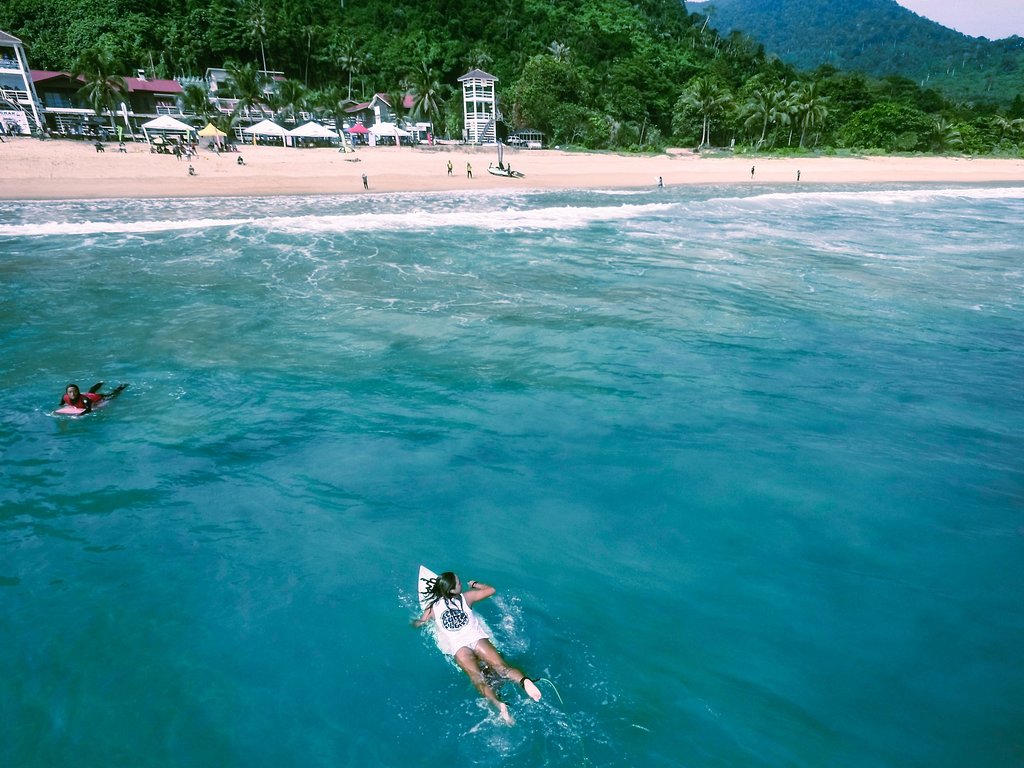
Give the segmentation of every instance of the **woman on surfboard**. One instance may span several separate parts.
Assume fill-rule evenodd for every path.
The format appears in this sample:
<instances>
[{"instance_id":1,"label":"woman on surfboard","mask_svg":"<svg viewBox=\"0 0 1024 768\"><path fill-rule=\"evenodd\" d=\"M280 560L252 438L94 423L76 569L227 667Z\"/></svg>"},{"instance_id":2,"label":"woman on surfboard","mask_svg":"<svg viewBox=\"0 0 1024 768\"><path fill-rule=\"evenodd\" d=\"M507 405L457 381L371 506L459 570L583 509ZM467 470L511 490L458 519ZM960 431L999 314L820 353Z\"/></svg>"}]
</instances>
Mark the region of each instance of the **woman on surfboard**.
<instances>
[{"instance_id":1,"label":"woman on surfboard","mask_svg":"<svg viewBox=\"0 0 1024 768\"><path fill-rule=\"evenodd\" d=\"M111 399L120 394L128 385L123 383L111 392L105 394L98 391L102 386L104 382L97 382L87 393L81 393L77 384L68 384L61 402L61 406L70 406L83 409L87 412L91 411L92 407L104 400Z\"/></svg>"},{"instance_id":2,"label":"woman on surfboard","mask_svg":"<svg viewBox=\"0 0 1024 768\"><path fill-rule=\"evenodd\" d=\"M510 666L491 643L490 634L473 612L470 605L496 594L495 588L474 580L468 582L469 592L463 592L460 578L454 572L445 572L433 579L426 579L423 595L426 606L420 618L412 622L414 626L421 627L433 618L438 634L462 670L466 673L480 694L496 706L502 719L509 724L514 722L506 704L499 699L483 675L481 664L485 665L502 677L517 682L534 701L541 700L541 693L536 684L520 670Z\"/></svg>"}]
</instances>

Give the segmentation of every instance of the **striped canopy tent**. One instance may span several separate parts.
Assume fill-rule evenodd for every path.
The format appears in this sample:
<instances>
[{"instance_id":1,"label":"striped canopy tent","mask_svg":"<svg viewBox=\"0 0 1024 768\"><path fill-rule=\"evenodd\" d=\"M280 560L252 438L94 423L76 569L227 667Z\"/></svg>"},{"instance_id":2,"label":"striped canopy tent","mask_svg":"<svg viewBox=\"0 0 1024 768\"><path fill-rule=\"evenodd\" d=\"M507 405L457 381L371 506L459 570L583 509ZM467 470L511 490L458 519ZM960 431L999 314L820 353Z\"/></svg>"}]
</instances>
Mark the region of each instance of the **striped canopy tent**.
<instances>
[{"instance_id":1,"label":"striped canopy tent","mask_svg":"<svg viewBox=\"0 0 1024 768\"><path fill-rule=\"evenodd\" d=\"M149 132L155 132L159 135L170 133L179 133L187 136L195 132L195 129L191 126L167 115L161 115L160 117L142 124L142 129L148 143L153 143Z\"/></svg>"},{"instance_id":2,"label":"striped canopy tent","mask_svg":"<svg viewBox=\"0 0 1024 768\"><path fill-rule=\"evenodd\" d=\"M284 147L285 139L289 134L288 130L268 119L265 119L249 127L242 129L242 133L252 136L254 144L257 136L271 136L280 138Z\"/></svg>"}]
</instances>

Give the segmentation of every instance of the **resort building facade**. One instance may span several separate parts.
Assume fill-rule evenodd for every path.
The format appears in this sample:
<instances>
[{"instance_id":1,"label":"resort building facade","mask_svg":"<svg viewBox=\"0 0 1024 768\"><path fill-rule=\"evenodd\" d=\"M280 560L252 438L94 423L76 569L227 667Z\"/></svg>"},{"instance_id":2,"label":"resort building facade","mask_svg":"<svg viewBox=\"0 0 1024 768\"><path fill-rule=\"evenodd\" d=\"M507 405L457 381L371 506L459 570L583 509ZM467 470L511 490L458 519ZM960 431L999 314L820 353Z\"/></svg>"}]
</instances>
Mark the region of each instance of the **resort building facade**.
<instances>
[{"instance_id":1,"label":"resort building facade","mask_svg":"<svg viewBox=\"0 0 1024 768\"><path fill-rule=\"evenodd\" d=\"M29 133L34 129L41 129L43 124L40 115L39 102L31 75L24 46L20 39L0 30L0 131L10 134L17 133Z\"/></svg>"}]
</instances>

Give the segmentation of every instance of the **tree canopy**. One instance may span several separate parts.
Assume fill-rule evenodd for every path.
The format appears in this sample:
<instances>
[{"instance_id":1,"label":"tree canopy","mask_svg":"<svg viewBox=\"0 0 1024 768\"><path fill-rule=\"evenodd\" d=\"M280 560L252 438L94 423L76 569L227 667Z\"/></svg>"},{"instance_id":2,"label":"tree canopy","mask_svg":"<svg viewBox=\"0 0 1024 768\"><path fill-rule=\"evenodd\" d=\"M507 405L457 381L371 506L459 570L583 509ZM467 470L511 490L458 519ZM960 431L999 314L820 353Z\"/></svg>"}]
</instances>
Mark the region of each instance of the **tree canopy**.
<instances>
[{"instance_id":1,"label":"tree canopy","mask_svg":"<svg viewBox=\"0 0 1024 768\"><path fill-rule=\"evenodd\" d=\"M549 143L653 151L670 144L698 147L730 146L788 151L820 151L831 147L900 149L909 151L1020 152L1024 99L1019 95L1008 105L952 102L940 92L897 74L880 79L826 65L804 72L765 51L758 42L738 31L720 35L713 18L688 13L679 0L498 0L485 4L463 0L361 0L327 3L311 0L7 0L0 5L0 27L25 41L33 68L72 71L85 50L107 63L106 75L144 69L153 77L198 77L209 67L229 66L241 110L338 113L350 100L367 100L375 93L413 93L412 114L432 120L439 135L459 136L463 106L456 79L476 66L496 76L501 113L511 128L531 127L546 132ZM266 69L285 73L275 103L268 103L258 75ZM93 83L94 102L102 103L118 83L100 78ZM210 114L202 95L189 87L186 101L197 116ZM915 117L910 127L897 133L883 116Z\"/></svg>"}]
</instances>

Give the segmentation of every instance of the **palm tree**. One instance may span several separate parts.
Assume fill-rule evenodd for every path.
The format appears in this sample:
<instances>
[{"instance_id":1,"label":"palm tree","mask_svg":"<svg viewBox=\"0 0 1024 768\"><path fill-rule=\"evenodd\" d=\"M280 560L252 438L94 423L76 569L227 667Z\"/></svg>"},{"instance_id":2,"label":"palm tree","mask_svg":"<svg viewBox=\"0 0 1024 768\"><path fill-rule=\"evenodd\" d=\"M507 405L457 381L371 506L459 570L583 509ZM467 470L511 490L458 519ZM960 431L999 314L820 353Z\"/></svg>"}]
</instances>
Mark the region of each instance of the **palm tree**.
<instances>
[{"instance_id":1,"label":"palm tree","mask_svg":"<svg viewBox=\"0 0 1024 768\"><path fill-rule=\"evenodd\" d=\"M406 94L405 83L403 82L398 89L395 89L387 93L387 101L395 124L399 125L409 112L405 105Z\"/></svg>"},{"instance_id":2,"label":"palm tree","mask_svg":"<svg viewBox=\"0 0 1024 768\"><path fill-rule=\"evenodd\" d=\"M97 48L91 48L82 52L75 64L73 73L76 78L82 78L85 83L75 95L86 100L100 118L105 110L110 114L112 129L114 125L114 113L127 90L127 84L123 77L115 74L115 65L110 55Z\"/></svg>"},{"instance_id":3,"label":"palm tree","mask_svg":"<svg viewBox=\"0 0 1024 768\"><path fill-rule=\"evenodd\" d=\"M185 112L194 114L204 119L209 119L215 112L209 100L208 94L205 88L196 84L189 84L183 87L183 107Z\"/></svg>"},{"instance_id":4,"label":"palm tree","mask_svg":"<svg viewBox=\"0 0 1024 768\"><path fill-rule=\"evenodd\" d=\"M932 126L929 138L931 149L937 152L943 153L953 149L960 149L963 145L963 139L960 131L955 125L948 123L945 119L940 117L935 120Z\"/></svg>"},{"instance_id":5,"label":"palm tree","mask_svg":"<svg viewBox=\"0 0 1024 768\"><path fill-rule=\"evenodd\" d=\"M262 0L244 0L243 8L245 32L247 37L254 42L259 42L263 71L267 70L264 42L267 31L267 22L266 11Z\"/></svg>"},{"instance_id":6,"label":"palm tree","mask_svg":"<svg viewBox=\"0 0 1024 768\"><path fill-rule=\"evenodd\" d=\"M998 128L1000 132L999 137L1000 144L1008 133L1012 136L1015 134L1024 135L1024 118L1011 119L1003 115L999 115L994 118L993 123L994 127Z\"/></svg>"},{"instance_id":7,"label":"palm tree","mask_svg":"<svg viewBox=\"0 0 1024 768\"><path fill-rule=\"evenodd\" d=\"M274 110L280 114L286 115L293 119L296 113L305 110L309 100L309 91L301 82L291 79L287 79L279 83L277 92L271 99Z\"/></svg>"},{"instance_id":8,"label":"palm tree","mask_svg":"<svg viewBox=\"0 0 1024 768\"><path fill-rule=\"evenodd\" d=\"M758 123L762 125L761 135L757 143L759 147L764 143L767 133L768 126L778 123L788 124L790 119L788 108L786 90L763 87L754 92L754 93L742 108L742 112L746 117L743 124L748 128Z\"/></svg>"},{"instance_id":9,"label":"palm tree","mask_svg":"<svg viewBox=\"0 0 1024 768\"><path fill-rule=\"evenodd\" d=\"M494 62L493 58L485 51L479 48L475 48L466 56L465 61L469 69L478 69L485 70Z\"/></svg>"},{"instance_id":10,"label":"palm tree","mask_svg":"<svg viewBox=\"0 0 1024 768\"><path fill-rule=\"evenodd\" d=\"M339 45L335 58L338 64L348 75L348 99L352 99L352 83L353 75L362 72L365 66L366 58L360 51L356 45L352 40L346 40Z\"/></svg>"},{"instance_id":11,"label":"palm tree","mask_svg":"<svg viewBox=\"0 0 1024 768\"><path fill-rule=\"evenodd\" d=\"M822 95L819 90L819 85L816 81L809 84L798 85L793 96L793 103L794 113L801 130L799 147L804 148L806 131L821 124L829 114L828 105L828 98Z\"/></svg>"},{"instance_id":12,"label":"palm tree","mask_svg":"<svg viewBox=\"0 0 1024 768\"><path fill-rule=\"evenodd\" d=\"M554 41L547 46L547 50L557 61L562 62L567 60L571 52L569 46L563 44L556 41Z\"/></svg>"},{"instance_id":13,"label":"palm tree","mask_svg":"<svg viewBox=\"0 0 1024 768\"><path fill-rule=\"evenodd\" d=\"M236 62L229 62L225 67L229 78L232 90L237 101L233 114L235 117L243 112L247 113L254 108L262 115L266 115L264 107L269 105L266 90L269 81L266 75L253 64L240 64Z\"/></svg>"},{"instance_id":14,"label":"palm tree","mask_svg":"<svg viewBox=\"0 0 1024 768\"><path fill-rule=\"evenodd\" d=\"M682 99L684 103L696 109L702 116L703 121L701 138L699 147L703 148L710 145L711 118L722 112L732 99L731 94L710 77L706 75L691 81L688 88L682 93Z\"/></svg>"},{"instance_id":15,"label":"palm tree","mask_svg":"<svg viewBox=\"0 0 1024 768\"><path fill-rule=\"evenodd\" d=\"M420 68L410 75L409 79L414 97L412 105L413 113L421 116L432 123L440 119L443 101L448 87L441 84L439 73L424 63Z\"/></svg>"}]
</instances>

